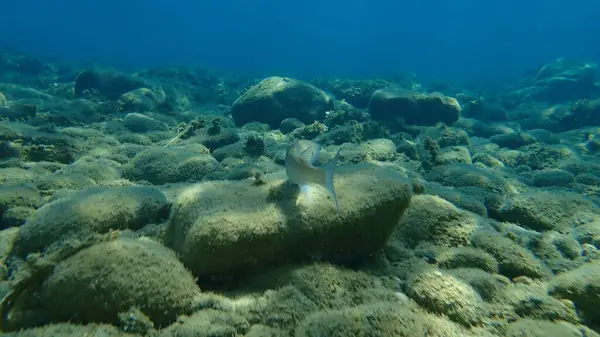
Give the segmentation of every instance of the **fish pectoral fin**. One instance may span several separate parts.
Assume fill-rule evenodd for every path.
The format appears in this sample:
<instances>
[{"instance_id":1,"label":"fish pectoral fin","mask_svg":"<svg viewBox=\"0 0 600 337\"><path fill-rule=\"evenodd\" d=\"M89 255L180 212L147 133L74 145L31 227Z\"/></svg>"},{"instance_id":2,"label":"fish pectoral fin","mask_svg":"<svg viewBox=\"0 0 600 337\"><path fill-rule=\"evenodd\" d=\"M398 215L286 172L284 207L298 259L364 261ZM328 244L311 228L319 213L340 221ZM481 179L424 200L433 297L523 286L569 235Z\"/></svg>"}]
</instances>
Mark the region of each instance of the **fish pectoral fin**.
<instances>
[{"instance_id":1,"label":"fish pectoral fin","mask_svg":"<svg viewBox=\"0 0 600 337\"><path fill-rule=\"evenodd\" d=\"M311 188L309 185L305 184L304 185L300 185L300 188L301 192L306 199L308 203L312 203Z\"/></svg>"}]
</instances>

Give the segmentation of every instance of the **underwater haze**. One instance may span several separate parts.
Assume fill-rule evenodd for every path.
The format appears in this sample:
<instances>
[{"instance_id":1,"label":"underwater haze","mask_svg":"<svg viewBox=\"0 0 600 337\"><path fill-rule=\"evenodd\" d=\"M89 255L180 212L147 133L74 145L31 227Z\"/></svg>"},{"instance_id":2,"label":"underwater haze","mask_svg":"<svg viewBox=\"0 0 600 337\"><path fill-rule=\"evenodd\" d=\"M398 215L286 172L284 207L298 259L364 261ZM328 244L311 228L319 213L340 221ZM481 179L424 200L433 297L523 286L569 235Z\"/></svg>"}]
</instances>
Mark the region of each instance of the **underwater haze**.
<instances>
[{"instance_id":1,"label":"underwater haze","mask_svg":"<svg viewBox=\"0 0 600 337\"><path fill-rule=\"evenodd\" d=\"M524 337L600 337L600 43L600 2L595 1L383 1L137 1L5 0L0 7L0 335L11 337Z\"/></svg>"},{"instance_id":2,"label":"underwater haze","mask_svg":"<svg viewBox=\"0 0 600 337\"><path fill-rule=\"evenodd\" d=\"M212 69L256 75L277 74L300 77L329 76L362 77L414 73L423 78L438 78L465 81L513 79L526 71L558 57L571 57L589 60L600 60L600 44L597 39L600 26L600 4L592 0L578 0L568 3L560 0L496 1L489 2L465 0L411 1L378 0L322 1L318 0L290 1L257 0L253 1L191 1L140 0L91 2L67 0L52 2L40 0L5 1L0 12L0 43L27 52L78 62L97 62L127 69L134 69L171 62L194 63Z\"/></svg>"}]
</instances>

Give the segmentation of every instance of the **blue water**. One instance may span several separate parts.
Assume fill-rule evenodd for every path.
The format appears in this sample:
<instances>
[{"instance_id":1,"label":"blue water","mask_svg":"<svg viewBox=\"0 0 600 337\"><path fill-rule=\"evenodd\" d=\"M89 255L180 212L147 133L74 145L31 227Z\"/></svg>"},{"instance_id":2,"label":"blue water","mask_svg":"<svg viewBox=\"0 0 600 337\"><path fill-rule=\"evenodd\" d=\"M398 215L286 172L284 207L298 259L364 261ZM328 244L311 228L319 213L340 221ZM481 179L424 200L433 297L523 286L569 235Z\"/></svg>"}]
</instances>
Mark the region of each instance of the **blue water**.
<instances>
[{"instance_id":1,"label":"blue water","mask_svg":"<svg viewBox=\"0 0 600 337\"><path fill-rule=\"evenodd\" d=\"M133 69L172 62L194 63L207 68L240 74L262 75L277 74L302 77L329 76L367 77L400 74L456 81L502 81L517 78L525 71L562 55L600 63L600 2L593 0L512 0L508 1L440 0L419 1L377 0L314 0L292 1L262 0L245 1L237 0L201 1L119 0L91 1L3 0L0 10L0 45L41 56L50 56L71 62L93 62L125 69Z\"/></svg>"}]
</instances>

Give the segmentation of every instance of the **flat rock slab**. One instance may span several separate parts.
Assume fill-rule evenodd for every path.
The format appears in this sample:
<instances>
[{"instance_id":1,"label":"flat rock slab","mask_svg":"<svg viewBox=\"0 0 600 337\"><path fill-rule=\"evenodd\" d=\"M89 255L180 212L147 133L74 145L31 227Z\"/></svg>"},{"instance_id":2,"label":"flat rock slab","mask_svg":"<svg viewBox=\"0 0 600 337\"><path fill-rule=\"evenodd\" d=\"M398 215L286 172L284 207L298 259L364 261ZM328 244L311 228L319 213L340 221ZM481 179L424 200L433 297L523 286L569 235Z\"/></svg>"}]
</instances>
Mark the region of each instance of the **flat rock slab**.
<instances>
[{"instance_id":1,"label":"flat rock slab","mask_svg":"<svg viewBox=\"0 0 600 337\"><path fill-rule=\"evenodd\" d=\"M222 181L202 183L189 188L178 197L174 204L167 235L167 241L180 256L186 266L199 277L226 278L276 265L306 259L317 259L335 262L350 262L365 257L383 247L409 204L412 196L412 184L399 173L372 165L354 165L339 168L335 182L342 215L337 213L327 192L315 186L311 200L310 204L296 186L286 182L285 177L272 177L263 186L253 186L246 182Z\"/></svg>"}]
</instances>

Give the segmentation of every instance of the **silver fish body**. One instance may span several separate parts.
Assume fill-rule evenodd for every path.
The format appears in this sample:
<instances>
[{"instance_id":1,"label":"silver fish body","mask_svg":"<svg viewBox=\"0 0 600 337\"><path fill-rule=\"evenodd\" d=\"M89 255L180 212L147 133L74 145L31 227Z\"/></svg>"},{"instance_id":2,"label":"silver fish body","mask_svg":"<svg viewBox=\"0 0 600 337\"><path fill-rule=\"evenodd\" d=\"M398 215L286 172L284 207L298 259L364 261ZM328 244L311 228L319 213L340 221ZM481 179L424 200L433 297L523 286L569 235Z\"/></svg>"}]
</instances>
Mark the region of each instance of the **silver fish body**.
<instances>
[{"instance_id":1,"label":"silver fish body","mask_svg":"<svg viewBox=\"0 0 600 337\"><path fill-rule=\"evenodd\" d=\"M340 211L334 187L334 180L335 170L339 156L339 149L331 161L325 166L316 168L313 164L318 155L320 150L320 146L312 141L304 140L297 140L287 148L285 159L285 167L288 180L293 183L299 185L302 193L310 203L311 199L310 192L310 187L316 185L322 186L329 192L333 199L336 210L340 215Z\"/></svg>"}]
</instances>

